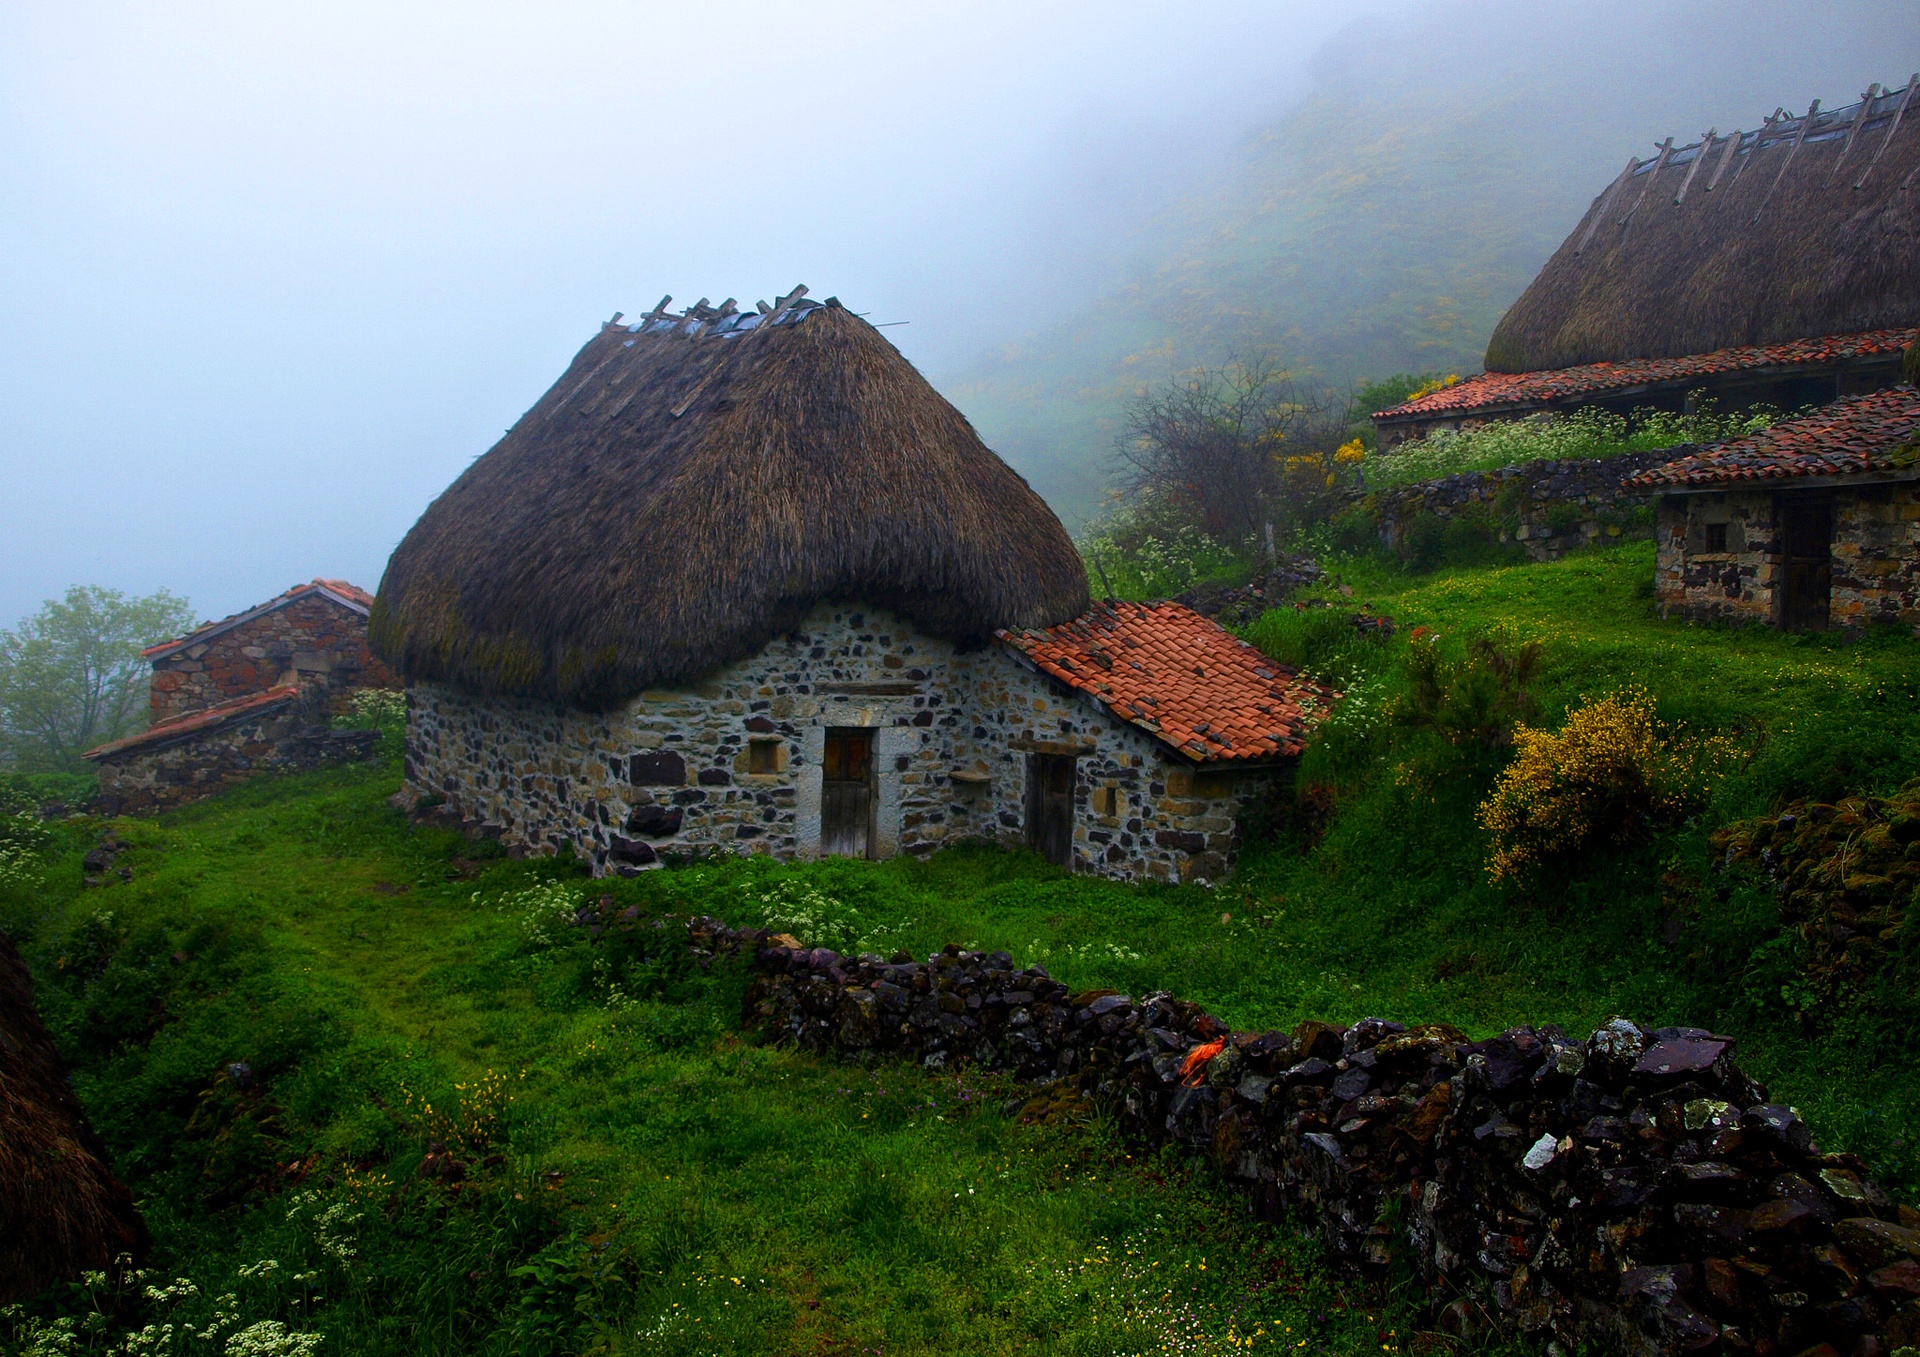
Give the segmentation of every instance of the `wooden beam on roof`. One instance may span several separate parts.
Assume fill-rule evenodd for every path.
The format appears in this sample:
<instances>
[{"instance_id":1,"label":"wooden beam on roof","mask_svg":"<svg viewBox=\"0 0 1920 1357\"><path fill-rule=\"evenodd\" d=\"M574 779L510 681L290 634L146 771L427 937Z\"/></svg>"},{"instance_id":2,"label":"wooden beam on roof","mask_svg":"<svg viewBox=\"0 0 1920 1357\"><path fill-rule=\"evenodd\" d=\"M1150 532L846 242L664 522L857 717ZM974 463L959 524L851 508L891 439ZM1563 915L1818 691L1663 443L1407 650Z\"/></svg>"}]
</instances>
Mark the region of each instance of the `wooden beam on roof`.
<instances>
[{"instance_id":1,"label":"wooden beam on roof","mask_svg":"<svg viewBox=\"0 0 1920 1357\"><path fill-rule=\"evenodd\" d=\"M1872 82L1864 94L1858 111L1850 123L1847 136L1834 163L1829 179L1836 177L1859 132L1871 115L1873 105L1882 89L1878 82Z\"/></svg>"},{"instance_id":2,"label":"wooden beam on roof","mask_svg":"<svg viewBox=\"0 0 1920 1357\"><path fill-rule=\"evenodd\" d=\"M1745 135L1738 128L1730 137L1712 176L1706 186L1705 192L1711 193L1718 184L1725 171L1736 155Z\"/></svg>"},{"instance_id":3,"label":"wooden beam on roof","mask_svg":"<svg viewBox=\"0 0 1920 1357\"><path fill-rule=\"evenodd\" d=\"M1637 157L1630 156L1626 166L1621 173L1596 202L1592 211L1587 229L1575 251L1576 256L1583 253L1611 203L1612 199L1622 184L1626 182L1640 163Z\"/></svg>"},{"instance_id":4,"label":"wooden beam on roof","mask_svg":"<svg viewBox=\"0 0 1920 1357\"><path fill-rule=\"evenodd\" d=\"M1785 159L1750 221L1757 222L1784 178L1800 147L1803 143L1819 110L1820 100L1816 98L1812 102L1806 115L1802 118Z\"/></svg>"},{"instance_id":5,"label":"wooden beam on roof","mask_svg":"<svg viewBox=\"0 0 1920 1357\"><path fill-rule=\"evenodd\" d=\"M1729 182L1729 187L1739 179L1749 164L1756 160L1766 138L1778 124L1786 120L1785 109L1776 108L1775 113L1764 120L1762 128L1756 131L1754 145L1748 159L1737 162L1733 178Z\"/></svg>"},{"instance_id":6,"label":"wooden beam on roof","mask_svg":"<svg viewBox=\"0 0 1920 1357\"><path fill-rule=\"evenodd\" d=\"M649 323L661 317L665 312L667 307L673 299L671 293L662 297L656 306L643 319L643 323Z\"/></svg>"},{"instance_id":7,"label":"wooden beam on roof","mask_svg":"<svg viewBox=\"0 0 1920 1357\"><path fill-rule=\"evenodd\" d=\"M1700 167L1704 163L1708 156L1717 133L1717 128L1710 128L1703 138L1698 152L1689 166L1688 171L1673 201L1676 206L1682 203L1691 184Z\"/></svg>"},{"instance_id":8,"label":"wooden beam on roof","mask_svg":"<svg viewBox=\"0 0 1920 1357\"><path fill-rule=\"evenodd\" d=\"M1911 76L1885 137L1859 178L1852 187L1857 190L1863 186L1896 134L1904 115L1914 100L1916 87L1920 87L1920 71Z\"/></svg>"},{"instance_id":9,"label":"wooden beam on roof","mask_svg":"<svg viewBox=\"0 0 1920 1357\"><path fill-rule=\"evenodd\" d=\"M1621 220L1622 227L1628 223L1645 200L1660 172L1664 167L1672 152L1674 139L1669 136L1660 146L1660 153L1647 177L1647 181L1635 203Z\"/></svg>"}]
</instances>

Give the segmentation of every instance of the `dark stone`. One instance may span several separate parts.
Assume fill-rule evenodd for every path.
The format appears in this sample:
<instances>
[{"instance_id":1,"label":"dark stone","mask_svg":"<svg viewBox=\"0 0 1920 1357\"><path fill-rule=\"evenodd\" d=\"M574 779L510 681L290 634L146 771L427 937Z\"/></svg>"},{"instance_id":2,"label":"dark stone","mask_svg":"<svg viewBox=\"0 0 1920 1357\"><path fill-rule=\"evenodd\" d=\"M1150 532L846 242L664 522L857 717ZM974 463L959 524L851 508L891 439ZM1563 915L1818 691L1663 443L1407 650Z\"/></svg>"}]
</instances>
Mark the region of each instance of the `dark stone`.
<instances>
[{"instance_id":1,"label":"dark stone","mask_svg":"<svg viewBox=\"0 0 1920 1357\"><path fill-rule=\"evenodd\" d=\"M684 808L653 804L637 807L631 812L626 823L627 832L654 837L668 837L678 833L683 822Z\"/></svg>"},{"instance_id":2,"label":"dark stone","mask_svg":"<svg viewBox=\"0 0 1920 1357\"><path fill-rule=\"evenodd\" d=\"M611 836L609 840L608 856L610 860L635 865L647 865L658 861L658 855L653 846L641 840L627 838L620 836Z\"/></svg>"},{"instance_id":3,"label":"dark stone","mask_svg":"<svg viewBox=\"0 0 1920 1357\"><path fill-rule=\"evenodd\" d=\"M1349 1069L1334 1080L1329 1090L1332 1096L1344 1102L1354 1100L1366 1093L1372 1082L1368 1071L1361 1069Z\"/></svg>"},{"instance_id":4,"label":"dark stone","mask_svg":"<svg viewBox=\"0 0 1920 1357\"><path fill-rule=\"evenodd\" d=\"M1191 854L1203 852L1206 847L1205 835L1196 832L1173 830L1161 830L1156 832L1156 842L1159 847Z\"/></svg>"},{"instance_id":5,"label":"dark stone","mask_svg":"<svg viewBox=\"0 0 1920 1357\"><path fill-rule=\"evenodd\" d=\"M1920 1231L1870 1217L1854 1217L1838 1221L1833 1228L1834 1237L1843 1249L1867 1268L1875 1271L1903 1261L1920 1261Z\"/></svg>"},{"instance_id":6,"label":"dark stone","mask_svg":"<svg viewBox=\"0 0 1920 1357\"><path fill-rule=\"evenodd\" d=\"M632 785L684 785L686 781L686 770L684 758L671 750L632 755L628 760L629 780Z\"/></svg>"},{"instance_id":7,"label":"dark stone","mask_svg":"<svg viewBox=\"0 0 1920 1357\"><path fill-rule=\"evenodd\" d=\"M706 768L699 771L696 779L701 786L724 786L731 785L731 775L728 770L719 768Z\"/></svg>"},{"instance_id":8,"label":"dark stone","mask_svg":"<svg viewBox=\"0 0 1920 1357\"><path fill-rule=\"evenodd\" d=\"M1683 1076L1703 1073L1711 1069L1731 1043L1722 1040L1688 1037L1680 1037L1670 1040L1659 1040L1638 1059L1632 1071L1636 1076Z\"/></svg>"},{"instance_id":9,"label":"dark stone","mask_svg":"<svg viewBox=\"0 0 1920 1357\"><path fill-rule=\"evenodd\" d=\"M774 733L776 728L772 720L765 716L756 715L748 718L744 724L747 730L754 733Z\"/></svg>"}]
</instances>

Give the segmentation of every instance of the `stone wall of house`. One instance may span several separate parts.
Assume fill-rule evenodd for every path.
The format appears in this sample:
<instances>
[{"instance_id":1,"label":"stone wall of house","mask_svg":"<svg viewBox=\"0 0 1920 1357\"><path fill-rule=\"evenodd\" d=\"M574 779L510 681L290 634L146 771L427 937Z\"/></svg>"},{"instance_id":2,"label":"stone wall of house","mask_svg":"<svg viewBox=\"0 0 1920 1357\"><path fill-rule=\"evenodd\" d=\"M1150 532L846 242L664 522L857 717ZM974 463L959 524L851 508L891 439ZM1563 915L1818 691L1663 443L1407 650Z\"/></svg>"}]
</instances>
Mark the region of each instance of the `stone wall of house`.
<instances>
[{"instance_id":1,"label":"stone wall of house","mask_svg":"<svg viewBox=\"0 0 1920 1357\"><path fill-rule=\"evenodd\" d=\"M432 683L409 688L408 786L415 795L443 798L463 820L534 852L574 849L601 871L635 871L660 859L717 850L809 859L821 852L821 759L829 726L874 729L876 855L923 854L958 840L1025 841L1027 754L1072 754L1076 762L1074 869L1125 879L1218 879L1231 866L1240 811L1269 782L1173 767L1154 738L1018 661L998 645L965 653L876 609L828 605L815 610L796 632L690 688L649 691L611 713L589 713L531 700L482 697ZM755 765L755 741L770 745Z\"/></svg>"},{"instance_id":2,"label":"stone wall of house","mask_svg":"<svg viewBox=\"0 0 1920 1357\"><path fill-rule=\"evenodd\" d=\"M266 710L226 725L197 731L177 742L136 747L96 759L100 787L94 809L105 816L153 814L209 797L256 774L302 771L370 756L379 734L372 730L330 730L323 714L308 703L296 703Z\"/></svg>"},{"instance_id":3,"label":"stone wall of house","mask_svg":"<svg viewBox=\"0 0 1920 1357\"><path fill-rule=\"evenodd\" d=\"M1774 619L1779 563L1777 500L1792 491L1735 490L1662 496L1658 506L1656 532L1656 593L1664 615L1721 623L1769 623ZM1920 487L1910 482L1830 490L1834 529L1830 615L1833 625L1850 628L1876 624L1920 625ZM1725 550L1707 551L1709 525L1725 527Z\"/></svg>"},{"instance_id":4,"label":"stone wall of house","mask_svg":"<svg viewBox=\"0 0 1920 1357\"><path fill-rule=\"evenodd\" d=\"M150 690L151 717L155 722L287 683L324 687L337 697L354 687L401 687L401 680L369 650L366 616L315 592L154 661Z\"/></svg>"},{"instance_id":5,"label":"stone wall of house","mask_svg":"<svg viewBox=\"0 0 1920 1357\"><path fill-rule=\"evenodd\" d=\"M1551 560L1577 548L1624 536L1647 536L1648 492L1623 487L1624 479L1695 450L1690 444L1660 450L1600 459L1548 461L1481 472L1469 472L1423 482L1365 492L1359 499L1377 519L1383 544L1403 553L1416 524L1425 519L1446 522L1461 520L1477 522L1502 541L1517 542L1533 561Z\"/></svg>"}]
</instances>

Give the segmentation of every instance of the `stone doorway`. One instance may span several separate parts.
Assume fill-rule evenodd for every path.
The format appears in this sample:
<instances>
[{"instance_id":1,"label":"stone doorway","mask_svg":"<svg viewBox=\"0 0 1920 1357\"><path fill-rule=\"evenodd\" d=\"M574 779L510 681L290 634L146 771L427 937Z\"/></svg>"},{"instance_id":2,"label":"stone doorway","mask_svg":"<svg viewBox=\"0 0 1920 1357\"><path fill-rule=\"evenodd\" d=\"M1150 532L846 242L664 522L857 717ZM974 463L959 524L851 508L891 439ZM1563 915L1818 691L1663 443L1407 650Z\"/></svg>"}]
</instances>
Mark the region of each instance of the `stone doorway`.
<instances>
[{"instance_id":1,"label":"stone doorway","mask_svg":"<svg viewBox=\"0 0 1920 1357\"><path fill-rule=\"evenodd\" d=\"M1830 499L1783 496L1779 503L1781 569L1777 621L1783 629L1796 631L1825 630L1830 620L1833 530L1833 511Z\"/></svg>"},{"instance_id":2,"label":"stone doorway","mask_svg":"<svg viewBox=\"0 0 1920 1357\"><path fill-rule=\"evenodd\" d=\"M826 730L823 757L821 815L821 854L868 858L875 839L873 828L873 750L874 732L871 728L831 727Z\"/></svg>"},{"instance_id":3,"label":"stone doorway","mask_svg":"<svg viewBox=\"0 0 1920 1357\"><path fill-rule=\"evenodd\" d=\"M1051 862L1062 867L1070 866L1073 823L1073 798L1075 778L1075 758L1070 755L1035 753L1028 756L1027 835L1029 845Z\"/></svg>"}]
</instances>

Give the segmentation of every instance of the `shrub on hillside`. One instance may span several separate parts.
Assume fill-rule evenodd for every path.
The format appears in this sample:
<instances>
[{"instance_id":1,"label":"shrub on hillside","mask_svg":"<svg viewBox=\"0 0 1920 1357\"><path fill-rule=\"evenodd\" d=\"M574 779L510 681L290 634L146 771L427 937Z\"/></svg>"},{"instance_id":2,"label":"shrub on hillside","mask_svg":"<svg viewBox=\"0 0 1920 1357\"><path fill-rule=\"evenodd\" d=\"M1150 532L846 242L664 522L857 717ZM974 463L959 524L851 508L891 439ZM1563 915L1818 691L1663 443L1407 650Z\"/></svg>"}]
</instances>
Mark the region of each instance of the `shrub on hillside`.
<instances>
[{"instance_id":1,"label":"shrub on hillside","mask_svg":"<svg viewBox=\"0 0 1920 1357\"><path fill-rule=\"evenodd\" d=\"M1480 823L1492 835L1487 869L1494 882L1525 883L1545 869L1603 846L1643 841L1656 829L1676 823L1705 804L1712 785L1735 750L1721 737L1694 737L1659 725L1652 696L1642 689L1586 701L1569 713L1559 732L1518 725L1512 734L1518 752L1478 811Z\"/></svg>"},{"instance_id":2,"label":"shrub on hillside","mask_svg":"<svg viewBox=\"0 0 1920 1357\"><path fill-rule=\"evenodd\" d=\"M1416 627L1406 655L1407 690L1393 716L1400 728L1431 731L1453 747L1493 750L1511 746L1517 726L1534 715L1536 706L1531 690L1544 662L1544 649L1538 641L1517 641L1503 634L1473 639L1461 658L1448 658L1435 637Z\"/></svg>"}]
</instances>

